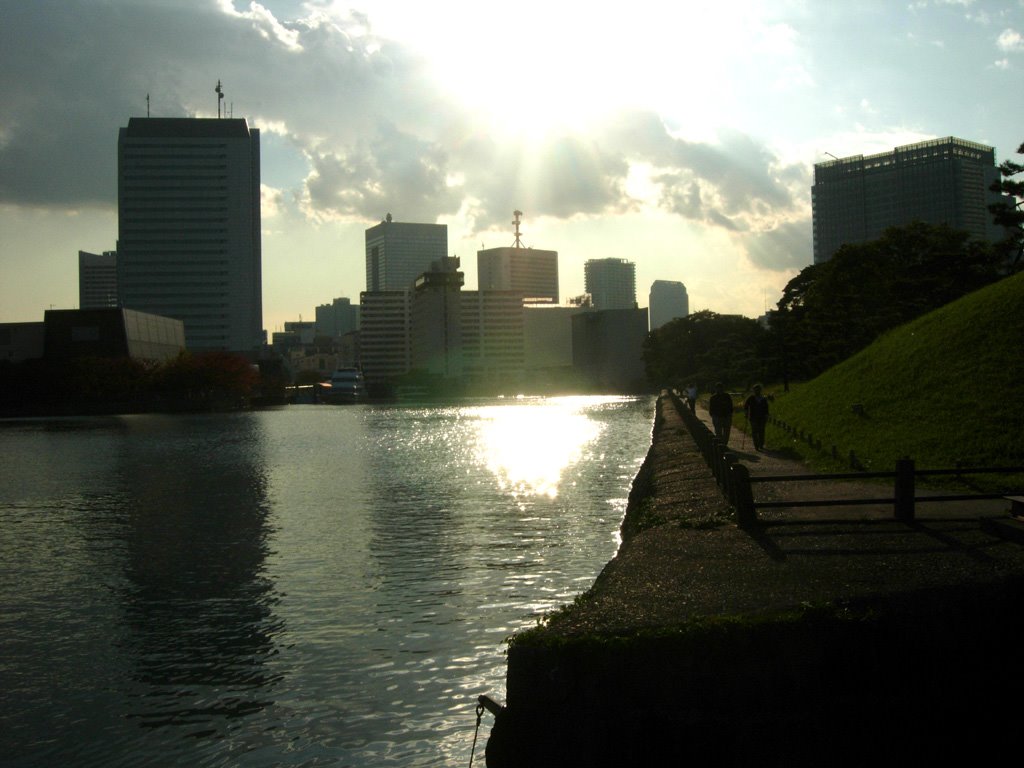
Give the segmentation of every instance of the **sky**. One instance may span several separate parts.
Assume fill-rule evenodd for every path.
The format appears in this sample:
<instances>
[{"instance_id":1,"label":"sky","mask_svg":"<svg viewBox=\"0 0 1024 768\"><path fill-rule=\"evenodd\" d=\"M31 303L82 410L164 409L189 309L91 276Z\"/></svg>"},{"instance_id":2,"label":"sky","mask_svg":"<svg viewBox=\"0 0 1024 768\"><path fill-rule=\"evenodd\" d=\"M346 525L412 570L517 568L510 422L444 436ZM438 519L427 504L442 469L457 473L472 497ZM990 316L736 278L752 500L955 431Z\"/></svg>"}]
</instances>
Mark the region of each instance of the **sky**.
<instances>
[{"instance_id":1,"label":"sky","mask_svg":"<svg viewBox=\"0 0 1024 768\"><path fill-rule=\"evenodd\" d=\"M605 5L572 0L435 0L365 0L359 3L307 0L0 0L0 322L39 321L45 309L77 307L77 252L114 250L117 237L117 132L134 115L157 117L217 117L216 82L223 83L225 109L261 131L264 327L271 333L288 320L313 319L315 306L365 291L364 231L391 213L395 220L447 224L450 254L460 256L468 290L476 287L476 250L513 245L512 211L521 210L523 245L558 251L562 297L583 293L583 263L592 258L624 258L636 263L638 304L644 307L653 280L680 280L688 289L691 309L757 316L776 303L786 282L812 261L810 190L814 163L949 135L995 146L998 161L1015 158L1024 136L1024 0L732 0L726 3L650 0Z\"/></svg>"}]
</instances>

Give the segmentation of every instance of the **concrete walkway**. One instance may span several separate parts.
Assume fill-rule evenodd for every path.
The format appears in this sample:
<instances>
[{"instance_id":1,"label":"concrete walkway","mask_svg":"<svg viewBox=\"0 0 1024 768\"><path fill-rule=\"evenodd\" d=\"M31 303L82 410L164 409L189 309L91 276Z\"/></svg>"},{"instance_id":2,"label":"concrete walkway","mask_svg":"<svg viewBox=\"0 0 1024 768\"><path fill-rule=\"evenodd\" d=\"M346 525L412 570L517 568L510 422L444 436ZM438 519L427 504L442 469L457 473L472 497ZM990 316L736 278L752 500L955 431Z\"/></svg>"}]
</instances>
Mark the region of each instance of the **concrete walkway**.
<instances>
[{"instance_id":1,"label":"concrete walkway","mask_svg":"<svg viewBox=\"0 0 1024 768\"><path fill-rule=\"evenodd\" d=\"M891 499L894 494L894 481L882 479L831 480L782 483L758 483L753 486L755 500L873 499ZM784 447L768 445L761 451L754 451L750 436L744 431L745 423L741 414L737 414L730 436L729 448L748 469L752 477L810 475L816 474L801 461L794 459ZM760 510L759 519L766 523L801 520L883 520L893 518L893 502L887 501L880 504L849 506L804 507ZM1009 502L1003 499L983 499L967 501L918 502L915 516L919 520L939 518L972 518L1000 516L1008 512ZM713 432L711 416L699 405L695 414ZM917 496L933 496L953 493L919 486ZM965 489L954 493L970 493Z\"/></svg>"},{"instance_id":2,"label":"concrete walkway","mask_svg":"<svg viewBox=\"0 0 1024 768\"><path fill-rule=\"evenodd\" d=\"M762 510L758 529L748 532L732 524L730 510L671 401L664 397L658 404L663 417L648 458L650 496L627 513L623 545L596 582L585 605L552 624L551 632L568 635L594 631L611 633L678 624L701 616L764 614L808 604L866 600L937 587L998 580L1009 574L1024 575L1024 546L994 533L981 518L1006 518L1007 501L921 505L917 519L909 524L895 519L891 502L868 506L812 507ZM892 497L892 486L864 481L755 484L755 499L797 498ZM770 450L762 452L738 452L753 474L810 474L805 466ZM731 444L742 443L742 433L734 429ZM631 532L630 520L636 520L638 533Z\"/></svg>"}]
</instances>

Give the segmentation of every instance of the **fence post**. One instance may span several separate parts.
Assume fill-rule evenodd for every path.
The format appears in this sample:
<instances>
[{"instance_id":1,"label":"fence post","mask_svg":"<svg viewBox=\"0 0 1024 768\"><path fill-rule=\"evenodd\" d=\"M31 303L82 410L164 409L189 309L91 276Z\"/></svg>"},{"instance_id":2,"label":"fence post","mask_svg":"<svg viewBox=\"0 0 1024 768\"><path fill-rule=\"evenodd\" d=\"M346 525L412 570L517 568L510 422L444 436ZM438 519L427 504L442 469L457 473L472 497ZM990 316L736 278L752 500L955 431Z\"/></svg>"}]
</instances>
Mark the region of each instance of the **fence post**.
<instances>
[{"instance_id":1,"label":"fence post","mask_svg":"<svg viewBox=\"0 0 1024 768\"><path fill-rule=\"evenodd\" d=\"M724 467L724 487L727 500L734 506L736 505L736 476L733 470L737 461L736 455L730 452L725 452L723 455Z\"/></svg>"},{"instance_id":2,"label":"fence post","mask_svg":"<svg viewBox=\"0 0 1024 768\"><path fill-rule=\"evenodd\" d=\"M747 528L754 526L757 521L756 509L753 502L749 471L745 465L739 463L732 465L737 522L740 527Z\"/></svg>"},{"instance_id":3,"label":"fence post","mask_svg":"<svg viewBox=\"0 0 1024 768\"><path fill-rule=\"evenodd\" d=\"M904 522L910 522L914 520L915 514L915 461L907 456L896 461L894 509L895 517Z\"/></svg>"}]
</instances>

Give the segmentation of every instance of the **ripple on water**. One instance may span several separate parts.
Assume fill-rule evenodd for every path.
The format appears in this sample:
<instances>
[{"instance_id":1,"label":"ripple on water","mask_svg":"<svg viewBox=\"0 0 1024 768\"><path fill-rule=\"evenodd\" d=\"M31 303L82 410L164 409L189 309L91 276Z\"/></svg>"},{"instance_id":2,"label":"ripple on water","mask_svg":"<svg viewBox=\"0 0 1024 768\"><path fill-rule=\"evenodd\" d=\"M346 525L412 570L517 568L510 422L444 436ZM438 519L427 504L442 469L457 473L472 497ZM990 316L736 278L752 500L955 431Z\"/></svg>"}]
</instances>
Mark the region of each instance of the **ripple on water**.
<instances>
[{"instance_id":1,"label":"ripple on water","mask_svg":"<svg viewBox=\"0 0 1024 768\"><path fill-rule=\"evenodd\" d=\"M0 662L0 752L13 764L248 766L464 766L472 742L477 694L504 696L504 639L587 588L613 552L629 484L649 444L653 402L610 398L486 404L450 408L306 407L221 416L128 417L65 430L0 428L0 456L16 482L0 489L0 627L6 647ZM561 446L544 460L560 467L553 496L550 473L533 460L537 445Z\"/></svg>"}]
</instances>

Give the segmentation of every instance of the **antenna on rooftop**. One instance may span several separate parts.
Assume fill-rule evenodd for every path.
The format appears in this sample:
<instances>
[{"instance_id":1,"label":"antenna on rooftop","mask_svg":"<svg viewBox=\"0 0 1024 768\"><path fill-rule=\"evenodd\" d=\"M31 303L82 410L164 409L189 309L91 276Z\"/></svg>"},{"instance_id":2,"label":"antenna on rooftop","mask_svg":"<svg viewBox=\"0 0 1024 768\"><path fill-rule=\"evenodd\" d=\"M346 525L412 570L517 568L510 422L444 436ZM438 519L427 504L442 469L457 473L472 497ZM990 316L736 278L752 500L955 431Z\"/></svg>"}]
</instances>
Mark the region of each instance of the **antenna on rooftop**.
<instances>
[{"instance_id":1,"label":"antenna on rooftop","mask_svg":"<svg viewBox=\"0 0 1024 768\"><path fill-rule=\"evenodd\" d=\"M515 209L514 214L514 221L512 222L515 228L514 233L515 236L514 247L518 249L523 247L521 241L520 233L519 229L521 216L523 215L521 211Z\"/></svg>"},{"instance_id":2,"label":"antenna on rooftop","mask_svg":"<svg viewBox=\"0 0 1024 768\"><path fill-rule=\"evenodd\" d=\"M218 119L222 118L221 117L221 103L224 98L224 95L221 82L218 78L218 82L215 91L218 96L217 109L218 107Z\"/></svg>"},{"instance_id":3,"label":"antenna on rooftop","mask_svg":"<svg viewBox=\"0 0 1024 768\"><path fill-rule=\"evenodd\" d=\"M150 95L148 92L146 96L147 108L147 118L151 117L150 116Z\"/></svg>"}]
</instances>

